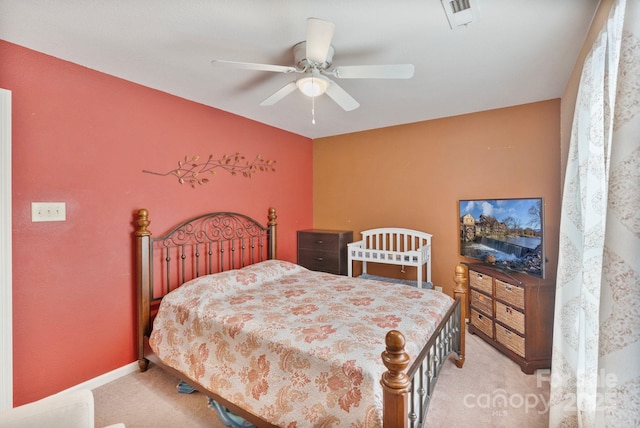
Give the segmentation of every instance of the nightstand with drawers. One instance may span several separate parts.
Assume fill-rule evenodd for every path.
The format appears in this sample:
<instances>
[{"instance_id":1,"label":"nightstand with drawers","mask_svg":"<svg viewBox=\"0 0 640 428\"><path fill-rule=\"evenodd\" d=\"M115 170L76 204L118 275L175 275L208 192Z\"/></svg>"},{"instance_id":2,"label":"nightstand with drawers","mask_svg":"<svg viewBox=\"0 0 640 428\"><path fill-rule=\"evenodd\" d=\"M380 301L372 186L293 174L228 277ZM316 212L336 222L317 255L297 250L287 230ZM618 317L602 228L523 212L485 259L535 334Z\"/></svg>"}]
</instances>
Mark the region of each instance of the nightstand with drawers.
<instances>
[{"instance_id":1,"label":"nightstand with drawers","mask_svg":"<svg viewBox=\"0 0 640 428\"><path fill-rule=\"evenodd\" d=\"M297 231L297 237L298 251L297 255L298 259L298 264L312 270L342 275L347 275L347 244L353 241L353 232L341 230L308 229Z\"/></svg>"},{"instance_id":2,"label":"nightstand with drawers","mask_svg":"<svg viewBox=\"0 0 640 428\"><path fill-rule=\"evenodd\" d=\"M477 335L520 365L522 371L530 375L539 368L551 368L551 358L555 291L554 282L526 274L501 270L486 264L465 264L468 268L469 302L469 332Z\"/></svg>"}]
</instances>

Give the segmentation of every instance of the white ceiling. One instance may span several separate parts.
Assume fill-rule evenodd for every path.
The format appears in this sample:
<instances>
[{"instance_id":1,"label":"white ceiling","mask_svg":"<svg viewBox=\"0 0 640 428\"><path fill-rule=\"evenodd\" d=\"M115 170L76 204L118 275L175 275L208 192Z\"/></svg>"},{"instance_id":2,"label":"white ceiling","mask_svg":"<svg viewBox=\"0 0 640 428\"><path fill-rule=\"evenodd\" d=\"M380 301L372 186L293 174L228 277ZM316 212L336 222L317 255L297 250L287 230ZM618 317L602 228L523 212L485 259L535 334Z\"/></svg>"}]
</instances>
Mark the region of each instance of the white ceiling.
<instances>
[{"instance_id":1,"label":"white ceiling","mask_svg":"<svg viewBox=\"0 0 640 428\"><path fill-rule=\"evenodd\" d=\"M0 38L93 69L308 137L317 138L557 98L561 96L578 55L598 4L598 0L479 0L480 17L463 29L451 30L440 0L54 0L0 0ZM333 65L355 65L409 63L415 64L415 76L409 80L335 79L338 83L361 104L358 109L346 113L324 94L315 100L316 125L311 123L311 100L297 91L270 107L259 106L261 101L295 78L288 74L214 67L210 62L214 59L293 66L292 46L306 37L306 20L310 16L335 23Z\"/></svg>"}]
</instances>

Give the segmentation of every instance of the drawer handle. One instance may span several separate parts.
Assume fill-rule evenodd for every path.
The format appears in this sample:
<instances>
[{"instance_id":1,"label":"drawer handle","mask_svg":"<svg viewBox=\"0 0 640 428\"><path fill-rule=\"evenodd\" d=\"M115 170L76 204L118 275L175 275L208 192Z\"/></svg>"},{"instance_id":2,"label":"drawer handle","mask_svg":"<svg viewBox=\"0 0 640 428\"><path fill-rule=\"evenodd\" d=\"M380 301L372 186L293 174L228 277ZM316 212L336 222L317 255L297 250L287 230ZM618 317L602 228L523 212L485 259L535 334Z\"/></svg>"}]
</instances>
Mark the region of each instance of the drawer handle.
<instances>
[{"instance_id":1,"label":"drawer handle","mask_svg":"<svg viewBox=\"0 0 640 428\"><path fill-rule=\"evenodd\" d=\"M507 284L506 286L505 284L505 290L508 291L512 291L512 286Z\"/></svg>"},{"instance_id":2,"label":"drawer handle","mask_svg":"<svg viewBox=\"0 0 640 428\"><path fill-rule=\"evenodd\" d=\"M325 260L324 259L323 257L318 257L314 260L321 261Z\"/></svg>"},{"instance_id":3,"label":"drawer handle","mask_svg":"<svg viewBox=\"0 0 640 428\"><path fill-rule=\"evenodd\" d=\"M510 314L514 313L513 312L512 308L511 308L507 306L505 308L506 313Z\"/></svg>"},{"instance_id":4,"label":"drawer handle","mask_svg":"<svg viewBox=\"0 0 640 428\"><path fill-rule=\"evenodd\" d=\"M481 320L484 318L482 314L478 314L478 319Z\"/></svg>"},{"instance_id":5,"label":"drawer handle","mask_svg":"<svg viewBox=\"0 0 640 428\"><path fill-rule=\"evenodd\" d=\"M323 244L324 243L323 240L317 240L316 243L319 244Z\"/></svg>"}]
</instances>

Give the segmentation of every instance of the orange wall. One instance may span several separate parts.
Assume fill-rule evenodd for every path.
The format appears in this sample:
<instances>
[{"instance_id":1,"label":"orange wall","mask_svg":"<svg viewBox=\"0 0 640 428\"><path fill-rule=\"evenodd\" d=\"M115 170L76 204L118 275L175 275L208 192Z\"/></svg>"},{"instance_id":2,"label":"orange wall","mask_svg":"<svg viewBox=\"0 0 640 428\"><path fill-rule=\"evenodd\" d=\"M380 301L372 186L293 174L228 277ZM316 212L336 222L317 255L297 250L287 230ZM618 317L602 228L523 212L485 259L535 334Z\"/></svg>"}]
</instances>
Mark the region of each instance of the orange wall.
<instances>
[{"instance_id":1,"label":"orange wall","mask_svg":"<svg viewBox=\"0 0 640 428\"><path fill-rule=\"evenodd\" d=\"M161 233L181 219L210 211L226 210L243 212L266 223L269 206L278 208L279 236L279 258L296 261L296 230L312 226L312 142L308 139L13 45L0 40L0 87L11 90L13 103L12 169L13 173L13 254L14 404L19 405L75 385L134 361L135 299L133 267L133 213L140 208L150 209L151 230ZM185 155L219 156L236 152L276 160L276 173L257 173L249 179L219 171L208 184L196 189L179 185L176 179L141 173L143 169L164 172L174 168ZM31 223L32 201L66 202L67 222Z\"/></svg>"},{"instance_id":2,"label":"orange wall","mask_svg":"<svg viewBox=\"0 0 640 428\"><path fill-rule=\"evenodd\" d=\"M545 252L549 261L546 266L547 275L554 278L557 264L560 200L560 101L556 99L537 103L315 140L313 146L314 180L314 227L353 230L355 240L362 230L378 227L406 227L432 233L433 282L450 293L453 286L452 279L455 265L464 259L458 256L458 199L545 197ZM409 277L399 272L399 266L381 273L399 277Z\"/></svg>"}]
</instances>

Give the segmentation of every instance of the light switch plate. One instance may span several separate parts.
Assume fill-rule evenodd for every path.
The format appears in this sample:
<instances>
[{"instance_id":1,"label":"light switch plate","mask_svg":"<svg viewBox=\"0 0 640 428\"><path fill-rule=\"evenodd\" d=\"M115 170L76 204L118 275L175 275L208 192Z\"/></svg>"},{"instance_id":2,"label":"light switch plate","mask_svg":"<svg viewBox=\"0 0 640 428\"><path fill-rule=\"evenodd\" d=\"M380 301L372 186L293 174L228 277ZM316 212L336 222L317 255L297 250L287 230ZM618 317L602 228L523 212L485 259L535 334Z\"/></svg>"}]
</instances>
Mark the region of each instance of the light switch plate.
<instances>
[{"instance_id":1,"label":"light switch plate","mask_svg":"<svg viewBox=\"0 0 640 428\"><path fill-rule=\"evenodd\" d=\"M62 202L32 202L32 222L43 222L66 221L66 203Z\"/></svg>"}]
</instances>

